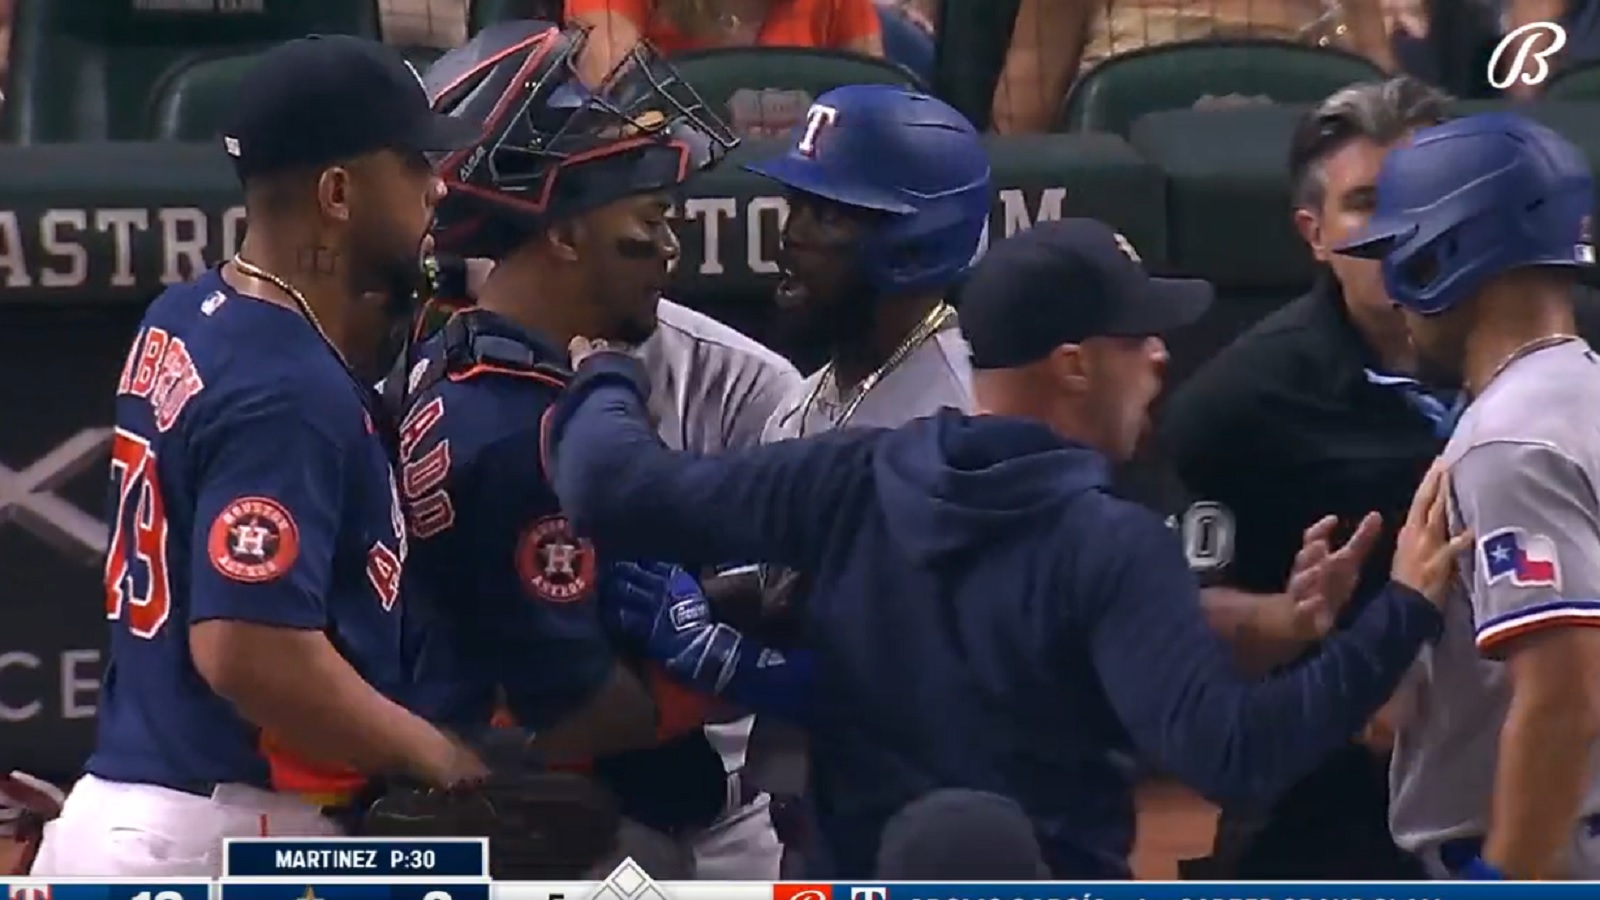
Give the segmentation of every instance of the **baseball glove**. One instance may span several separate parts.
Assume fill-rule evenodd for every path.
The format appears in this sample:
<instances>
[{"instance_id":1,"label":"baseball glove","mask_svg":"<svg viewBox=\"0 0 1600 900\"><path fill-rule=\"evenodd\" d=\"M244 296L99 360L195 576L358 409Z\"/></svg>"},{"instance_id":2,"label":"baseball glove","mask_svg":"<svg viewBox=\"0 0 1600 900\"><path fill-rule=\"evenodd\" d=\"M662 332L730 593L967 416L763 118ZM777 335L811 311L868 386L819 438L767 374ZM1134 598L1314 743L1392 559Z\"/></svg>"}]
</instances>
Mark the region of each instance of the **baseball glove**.
<instances>
[{"instance_id":1,"label":"baseball glove","mask_svg":"<svg viewBox=\"0 0 1600 900\"><path fill-rule=\"evenodd\" d=\"M490 841L490 875L499 880L579 880L616 847L620 821L616 798L596 780L573 773L523 772L512 775L495 775L485 782L453 790L394 786L367 809L356 830L360 835L378 837L487 837Z\"/></svg>"},{"instance_id":2,"label":"baseball glove","mask_svg":"<svg viewBox=\"0 0 1600 900\"><path fill-rule=\"evenodd\" d=\"M0 874L27 875L41 843L45 823L59 815L65 799L65 792L48 782L22 771L13 771L8 774L0 774L0 849L9 841L16 853L8 866L0 862Z\"/></svg>"}]
</instances>

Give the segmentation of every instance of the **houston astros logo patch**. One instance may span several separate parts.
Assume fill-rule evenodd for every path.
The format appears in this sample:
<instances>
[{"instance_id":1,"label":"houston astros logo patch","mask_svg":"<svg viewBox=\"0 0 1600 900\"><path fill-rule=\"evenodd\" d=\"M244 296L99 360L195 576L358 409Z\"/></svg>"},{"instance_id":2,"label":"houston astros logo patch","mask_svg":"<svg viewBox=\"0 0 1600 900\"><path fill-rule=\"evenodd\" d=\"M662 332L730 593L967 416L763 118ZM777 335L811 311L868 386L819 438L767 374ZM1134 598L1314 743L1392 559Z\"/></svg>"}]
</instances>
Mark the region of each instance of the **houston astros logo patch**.
<instances>
[{"instance_id":1,"label":"houston astros logo patch","mask_svg":"<svg viewBox=\"0 0 1600 900\"><path fill-rule=\"evenodd\" d=\"M580 600L590 592L595 582L596 568L596 555L591 542L575 536L566 517L550 516L535 521L524 530L517 544L515 562L519 580L525 591L535 598L558 603Z\"/></svg>"},{"instance_id":2,"label":"houston astros logo patch","mask_svg":"<svg viewBox=\"0 0 1600 900\"><path fill-rule=\"evenodd\" d=\"M213 566L225 577L245 583L261 583L280 577L291 567L298 554L298 527L286 508L279 502L263 496L239 497L222 509L214 521L209 532L207 550Z\"/></svg>"}]
</instances>

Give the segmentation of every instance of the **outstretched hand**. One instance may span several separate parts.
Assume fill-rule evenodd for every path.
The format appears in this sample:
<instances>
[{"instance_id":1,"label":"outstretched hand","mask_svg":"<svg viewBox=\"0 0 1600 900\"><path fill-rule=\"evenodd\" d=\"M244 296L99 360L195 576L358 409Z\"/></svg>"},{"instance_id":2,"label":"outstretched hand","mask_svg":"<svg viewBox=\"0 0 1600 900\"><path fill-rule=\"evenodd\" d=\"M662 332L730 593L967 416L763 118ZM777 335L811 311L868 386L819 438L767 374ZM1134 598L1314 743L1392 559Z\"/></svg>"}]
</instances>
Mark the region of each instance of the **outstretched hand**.
<instances>
[{"instance_id":1,"label":"outstretched hand","mask_svg":"<svg viewBox=\"0 0 1600 900\"><path fill-rule=\"evenodd\" d=\"M1471 547L1474 537L1470 530L1464 529L1453 537L1449 534L1448 511L1448 467L1437 460L1425 476L1415 494L1405 522L1399 533L1391 574L1393 580L1418 592L1442 609L1456 575L1458 557Z\"/></svg>"},{"instance_id":2,"label":"outstretched hand","mask_svg":"<svg viewBox=\"0 0 1600 900\"><path fill-rule=\"evenodd\" d=\"M1304 641L1320 640L1330 632L1339 615L1351 599L1359 581L1362 567L1377 542L1382 530L1382 517L1373 511L1364 516L1351 536L1335 549L1332 545L1333 535L1338 526L1338 517L1325 516L1304 531L1302 546L1293 563L1287 592L1291 608L1291 632L1296 639Z\"/></svg>"}]
</instances>

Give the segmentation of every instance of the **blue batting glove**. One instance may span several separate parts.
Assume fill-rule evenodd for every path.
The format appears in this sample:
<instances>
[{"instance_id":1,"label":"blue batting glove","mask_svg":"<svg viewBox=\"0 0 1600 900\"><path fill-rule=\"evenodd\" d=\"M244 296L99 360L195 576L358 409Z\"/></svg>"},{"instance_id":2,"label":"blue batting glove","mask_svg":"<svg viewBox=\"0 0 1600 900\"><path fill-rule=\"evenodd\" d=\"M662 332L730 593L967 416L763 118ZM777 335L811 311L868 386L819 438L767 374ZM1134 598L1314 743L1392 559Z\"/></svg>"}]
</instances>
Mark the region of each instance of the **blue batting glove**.
<instances>
[{"instance_id":1,"label":"blue batting glove","mask_svg":"<svg viewBox=\"0 0 1600 900\"><path fill-rule=\"evenodd\" d=\"M677 615L699 614L693 601L697 598L704 600L699 584L680 567L658 562L642 563L613 563L602 580L599 600L604 623L632 642L644 647L650 643L659 628L673 626L666 620L681 601L688 603ZM710 622L710 609L707 603L703 613L706 621Z\"/></svg>"},{"instance_id":2,"label":"blue batting glove","mask_svg":"<svg viewBox=\"0 0 1600 900\"><path fill-rule=\"evenodd\" d=\"M1479 857L1474 857L1455 874L1462 880L1479 881L1501 881L1506 880L1506 876L1499 870Z\"/></svg>"},{"instance_id":3,"label":"blue batting glove","mask_svg":"<svg viewBox=\"0 0 1600 900\"><path fill-rule=\"evenodd\" d=\"M758 645L731 626L715 621L712 606L695 579L679 567L658 563L614 563L601 602L608 624L642 646L645 655L661 664L671 675L705 692L725 698L754 711L797 721L807 718L811 679L810 654L784 654Z\"/></svg>"}]
</instances>

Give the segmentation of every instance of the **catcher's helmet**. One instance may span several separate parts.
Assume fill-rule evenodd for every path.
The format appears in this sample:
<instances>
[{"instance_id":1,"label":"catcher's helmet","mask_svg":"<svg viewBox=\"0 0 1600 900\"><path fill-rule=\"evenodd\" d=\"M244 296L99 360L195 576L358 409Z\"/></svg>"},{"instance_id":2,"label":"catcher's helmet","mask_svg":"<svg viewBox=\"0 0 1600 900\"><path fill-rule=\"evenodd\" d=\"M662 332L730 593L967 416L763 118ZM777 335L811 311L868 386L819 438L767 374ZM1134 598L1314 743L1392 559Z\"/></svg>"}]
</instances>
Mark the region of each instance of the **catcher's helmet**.
<instances>
[{"instance_id":1,"label":"catcher's helmet","mask_svg":"<svg viewBox=\"0 0 1600 900\"><path fill-rule=\"evenodd\" d=\"M1412 141L1389 153L1377 179L1377 208L1365 232L1336 249L1342 254L1381 259L1384 283L1390 297L1404 307L1426 316L1440 313L1471 296L1490 278L1511 269L1532 266L1586 267L1595 263L1591 229L1594 195L1591 171L1579 149L1549 128L1515 114L1487 112L1417 131Z\"/></svg>"},{"instance_id":2,"label":"catcher's helmet","mask_svg":"<svg viewBox=\"0 0 1600 900\"><path fill-rule=\"evenodd\" d=\"M449 192L436 211L435 241L441 253L499 259L536 230L627 196L669 188L717 162L739 142L674 69L645 43L634 48L600 86L591 90L579 80L574 63L588 36L585 30L523 20L492 25L430 66L423 78L435 109L477 124L482 136L474 146L444 155L437 165Z\"/></svg>"},{"instance_id":3,"label":"catcher's helmet","mask_svg":"<svg viewBox=\"0 0 1600 900\"><path fill-rule=\"evenodd\" d=\"M970 267L982 241L993 200L988 156L977 130L961 113L935 97L892 85L867 84L842 86L820 95L792 136L791 148L783 156L745 166L794 190L848 206L885 213L882 223L861 248L860 263L871 286L884 293L903 293L947 286Z\"/></svg>"}]
</instances>

